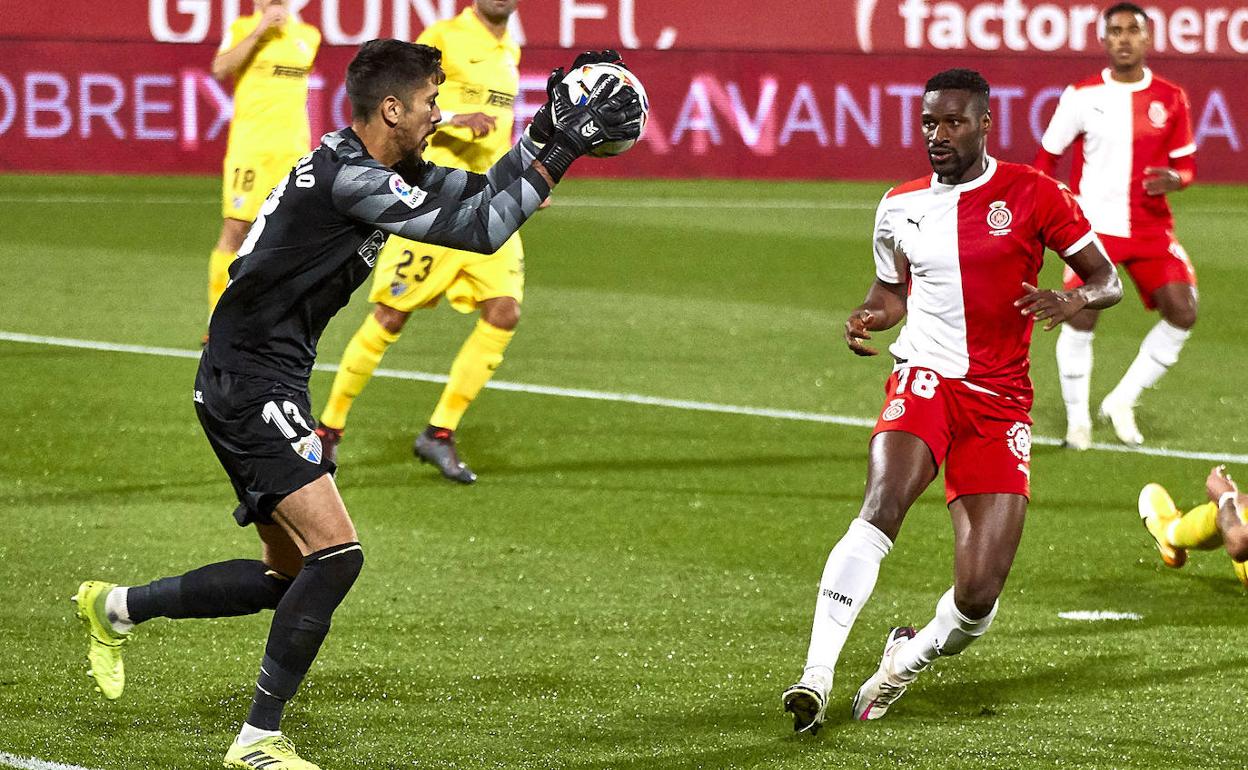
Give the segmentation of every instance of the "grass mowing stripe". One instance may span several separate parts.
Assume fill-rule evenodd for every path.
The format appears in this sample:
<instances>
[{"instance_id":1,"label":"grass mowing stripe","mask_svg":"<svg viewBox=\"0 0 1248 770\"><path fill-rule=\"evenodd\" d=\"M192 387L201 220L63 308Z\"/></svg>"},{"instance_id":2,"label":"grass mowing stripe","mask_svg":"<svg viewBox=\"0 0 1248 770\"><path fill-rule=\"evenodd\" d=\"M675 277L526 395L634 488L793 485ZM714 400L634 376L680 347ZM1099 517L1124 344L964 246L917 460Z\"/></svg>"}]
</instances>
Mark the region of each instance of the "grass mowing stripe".
<instances>
[{"instance_id":1,"label":"grass mowing stripe","mask_svg":"<svg viewBox=\"0 0 1248 770\"><path fill-rule=\"evenodd\" d=\"M875 425L875 419L763 407L754 407L585 389L567 388L494 380L485 386L495 390L687 410L868 428ZM181 358L198 358L201 351L36 335L0 331L1 341ZM1103 451L1224 463L1248 464L1248 455L1094 443L1092 449ZM374 373L376 377L444 384L447 380L447 375L424 372L378 368ZM1057 447L1062 441L1054 437L1034 436L1033 443ZM316 371L336 372L339 366L331 364L315 364Z\"/></svg>"},{"instance_id":2,"label":"grass mowing stripe","mask_svg":"<svg viewBox=\"0 0 1248 770\"><path fill-rule=\"evenodd\" d=\"M81 766L46 761L34 758L21 757L0 751L0 766L18 768L22 770L90 770Z\"/></svg>"}]
</instances>

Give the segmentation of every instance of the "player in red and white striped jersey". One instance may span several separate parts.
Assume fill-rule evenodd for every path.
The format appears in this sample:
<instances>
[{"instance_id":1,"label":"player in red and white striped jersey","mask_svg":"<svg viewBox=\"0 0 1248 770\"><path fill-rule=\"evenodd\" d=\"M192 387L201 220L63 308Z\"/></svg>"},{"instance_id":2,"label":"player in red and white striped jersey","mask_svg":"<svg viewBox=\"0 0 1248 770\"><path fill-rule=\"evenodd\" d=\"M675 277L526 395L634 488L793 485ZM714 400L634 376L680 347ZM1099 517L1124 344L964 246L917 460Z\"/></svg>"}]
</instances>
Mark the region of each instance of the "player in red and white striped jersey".
<instances>
[{"instance_id":1,"label":"player in red and white striped jersey","mask_svg":"<svg viewBox=\"0 0 1248 770\"><path fill-rule=\"evenodd\" d=\"M816 731L823 721L835 666L852 624L873 590L882 559L892 547L908 510L944 465L946 496L955 532L955 584L938 601L934 617L923 629L892 628L879 669L858 691L852 707L856 720L878 719L937 656L956 654L989 629L1020 538L1029 495L1031 389L1028 350L1034 322L1045 319L1050 330L1082 309L1109 307L1121 298L1121 282L1072 195L1051 178L1026 165L1000 162L986 154L989 86L977 72L955 68L929 79L923 99L922 125L933 175L902 184L886 193L877 213L874 242L876 277L864 303L846 321L846 341L855 354L876 355L865 343L871 333L907 321L890 350L896 360L870 447L866 495L859 514L828 556L819 590L806 666L801 680L786 690L782 699L798 731ZM1046 246L1059 253L1086 283L1063 292L1035 288Z\"/></svg>"},{"instance_id":2,"label":"player in red and white striped jersey","mask_svg":"<svg viewBox=\"0 0 1248 770\"><path fill-rule=\"evenodd\" d=\"M1197 318L1196 278L1191 262L1173 234L1173 217L1164 195L1190 185L1195 175L1195 150L1188 98L1181 88L1156 76L1145 65L1145 54L1151 42L1147 16L1139 6L1120 2L1105 11L1105 46L1112 65L1097 75L1066 88L1045 134L1034 165L1051 175L1061 154L1074 145L1071 185L1113 262L1124 266L1135 283L1146 308L1159 310L1162 318L1146 336L1134 362L1100 406L1101 416L1110 419L1120 440L1133 446L1144 442L1135 422L1134 407L1144 389L1153 386L1176 360ZM1056 349L1067 416L1067 447L1083 450L1092 444L1089 396L1095 310L1084 310L1063 327ZM1078 277L1067 270L1066 287L1078 286Z\"/></svg>"}]
</instances>

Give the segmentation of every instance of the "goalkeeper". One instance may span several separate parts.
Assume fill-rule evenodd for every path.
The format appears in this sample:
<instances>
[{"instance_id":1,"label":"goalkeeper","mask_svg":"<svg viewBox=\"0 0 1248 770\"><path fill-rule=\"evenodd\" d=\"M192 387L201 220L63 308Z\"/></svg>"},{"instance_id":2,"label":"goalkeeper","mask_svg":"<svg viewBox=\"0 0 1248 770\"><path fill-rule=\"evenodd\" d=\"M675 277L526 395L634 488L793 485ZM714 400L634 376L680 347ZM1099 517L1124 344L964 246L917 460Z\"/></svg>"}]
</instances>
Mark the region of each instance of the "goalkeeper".
<instances>
[{"instance_id":1,"label":"goalkeeper","mask_svg":"<svg viewBox=\"0 0 1248 770\"><path fill-rule=\"evenodd\" d=\"M1248 588L1248 523L1244 520L1248 507L1248 496L1240 492L1223 465L1211 470L1205 482L1209 501L1193 508L1185 513L1177 509L1169 494L1160 484L1150 483L1142 489L1139 499L1139 512L1145 527L1153 539L1162 560L1168 567L1177 568L1184 566L1188 549L1211 550L1224 546L1233 563L1236 576Z\"/></svg>"},{"instance_id":2,"label":"goalkeeper","mask_svg":"<svg viewBox=\"0 0 1248 770\"><path fill-rule=\"evenodd\" d=\"M193 618L237 616L274 611L248 717L225 757L225 767L271 770L317 770L299 757L280 727L284 707L298 690L330 629L331 617L360 574L364 561L361 539L331 476L335 470L313 429L308 386L320 333L371 271L386 234L478 252L496 251L534 212L574 161L603 142L637 137L641 107L636 93L627 88L607 96L619 81L609 78L580 106L571 105L565 90L551 89L553 100L542 106L527 134L484 175L438 167L421 158L429 136L441 118L435 99L443 77L437 48L394 40L365 42L348 68L346 89L354 113L351 126L326 135L317 149L300 159L267 199L230 269L231 279L210 322L210 334L194 384L193 400L202 427L240 501L233 516L241 526L253 525L261 542L261 559L216 562L176 576L128 587L95 580L83 581L74 599L89 636L90 672L105 698L119 698L126 683L121 655L136 625L156 617Z\"/></svg>"}]
</instances>

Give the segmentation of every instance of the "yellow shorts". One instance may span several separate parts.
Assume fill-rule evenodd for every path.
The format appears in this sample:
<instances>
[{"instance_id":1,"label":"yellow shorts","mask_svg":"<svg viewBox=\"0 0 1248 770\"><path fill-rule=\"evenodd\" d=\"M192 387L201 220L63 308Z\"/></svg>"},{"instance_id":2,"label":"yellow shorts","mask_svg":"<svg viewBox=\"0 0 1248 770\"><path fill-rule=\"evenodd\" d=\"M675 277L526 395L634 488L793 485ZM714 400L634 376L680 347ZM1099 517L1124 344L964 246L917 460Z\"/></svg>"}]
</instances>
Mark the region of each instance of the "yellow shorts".
<instances>
[{"instance_id":1,"label":"yellow shorts","mask_svg":"<svg viewBox=\"0 0 1248 770\"><path fill-rule=\"evenodd\" d=\"M374 274L370 300L403 312L435 306L444 294L453 308L462 313L472 313L483 300L509 296L522 303L524 282L524 254L520 237L517 232L493 254L482 254L429 245L394 236L390 237L379 254Z\"/></svg>"},{"instance_id":2,"label":"yellow shorts","mask_svg":"<svg viewBox=\"0 0 1248 770\"><path fill-rule=\"evenodd\" d=\"M293 165L304 153L277 155L227 155L224 161L222 192L222 218L251 222L255 220L261 206L271 190L289 173Z\"/></svg>"}]
</instances>

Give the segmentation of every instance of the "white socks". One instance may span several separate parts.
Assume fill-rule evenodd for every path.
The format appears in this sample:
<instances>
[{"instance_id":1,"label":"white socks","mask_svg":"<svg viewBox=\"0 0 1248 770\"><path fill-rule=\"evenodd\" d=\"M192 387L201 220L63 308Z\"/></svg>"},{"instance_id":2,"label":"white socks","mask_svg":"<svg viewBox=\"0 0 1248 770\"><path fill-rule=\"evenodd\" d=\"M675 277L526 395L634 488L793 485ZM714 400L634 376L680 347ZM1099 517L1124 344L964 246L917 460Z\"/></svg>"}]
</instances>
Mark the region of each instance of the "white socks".
<instances>
[{"instance_id":1,"label":"white socks","mask_svg":"<svg viewBox=\"0 0 1248 770\"><path fill-rule=\"evenodd\" d=\"M1192 332L1188 329L1181 329L1161 318L1144 338L1136 358L1106 400L1134 405L1145 388L1152 387L1178 359L1180 352Z\"/></svg>"},{"instance_id":2,"label":"white socks","mask_svg":"<svg viewBox=\"0 0 1248 770\"><path fill-rule=\"evenodd\" d=\"M1090 404L1090 377L1093 365L1093 353L1092 344L1095 332L1077 330L1063 323L1056 345L1056 355L1063 399L1066 407L1068 426L1091 426Z\"/></svg>"},{"instance_id":3,"label":"white socks","mask_svg":"<svg viewBox=\"0 0 1248 770\"><path fill-rule=\"evenodd\" d=\"M969 619L958 610L954 601L954 589L950 588L938 601L934 618L913 637L898 648L893 658L893 674L903 682L909 683L938 657L958 654L988 630L997 612L998 604L994 604L988 615L979 619Z\"/></svg>"},{"instance_id":4,"label":"white socks","mask_svg":"<svg viewBox=\"0 0 1248 770\"><path fill-rule=\"evenodd\" d=\"M105 612L106 618L112 626L115 632L119 634L129 634L133 629L135 624L131 620L128 610L127 599L128 588L119 586L110 590L105 600Z\"/></svg>"},{"instance_id":5,"label":"white socks","mask_svg":"<svg viewBox=\"0 0 1248 770\"><path fill-rule=\"evenodd\" d=\"M280 731L270 731L261 729L244 722L239 734L236 739L235 743L241 746L247 746L265 738L278 736L282 734Z\"/></svg>"},{"instance_id":6,"label":"white socks","mask_svg":"<svg viewBox=\"0 0 1248 770\"><path fill-rule=\"evenodd\" d=\"M854 519L846 533L830 552L821 581L814 616L809 650L803 681L810 680L827 691L832 684L832 673L853 623L871 594L877 579L880 563L892 547L892 541L877 528L863 519Z\"/></svg>"}]
</instances>

